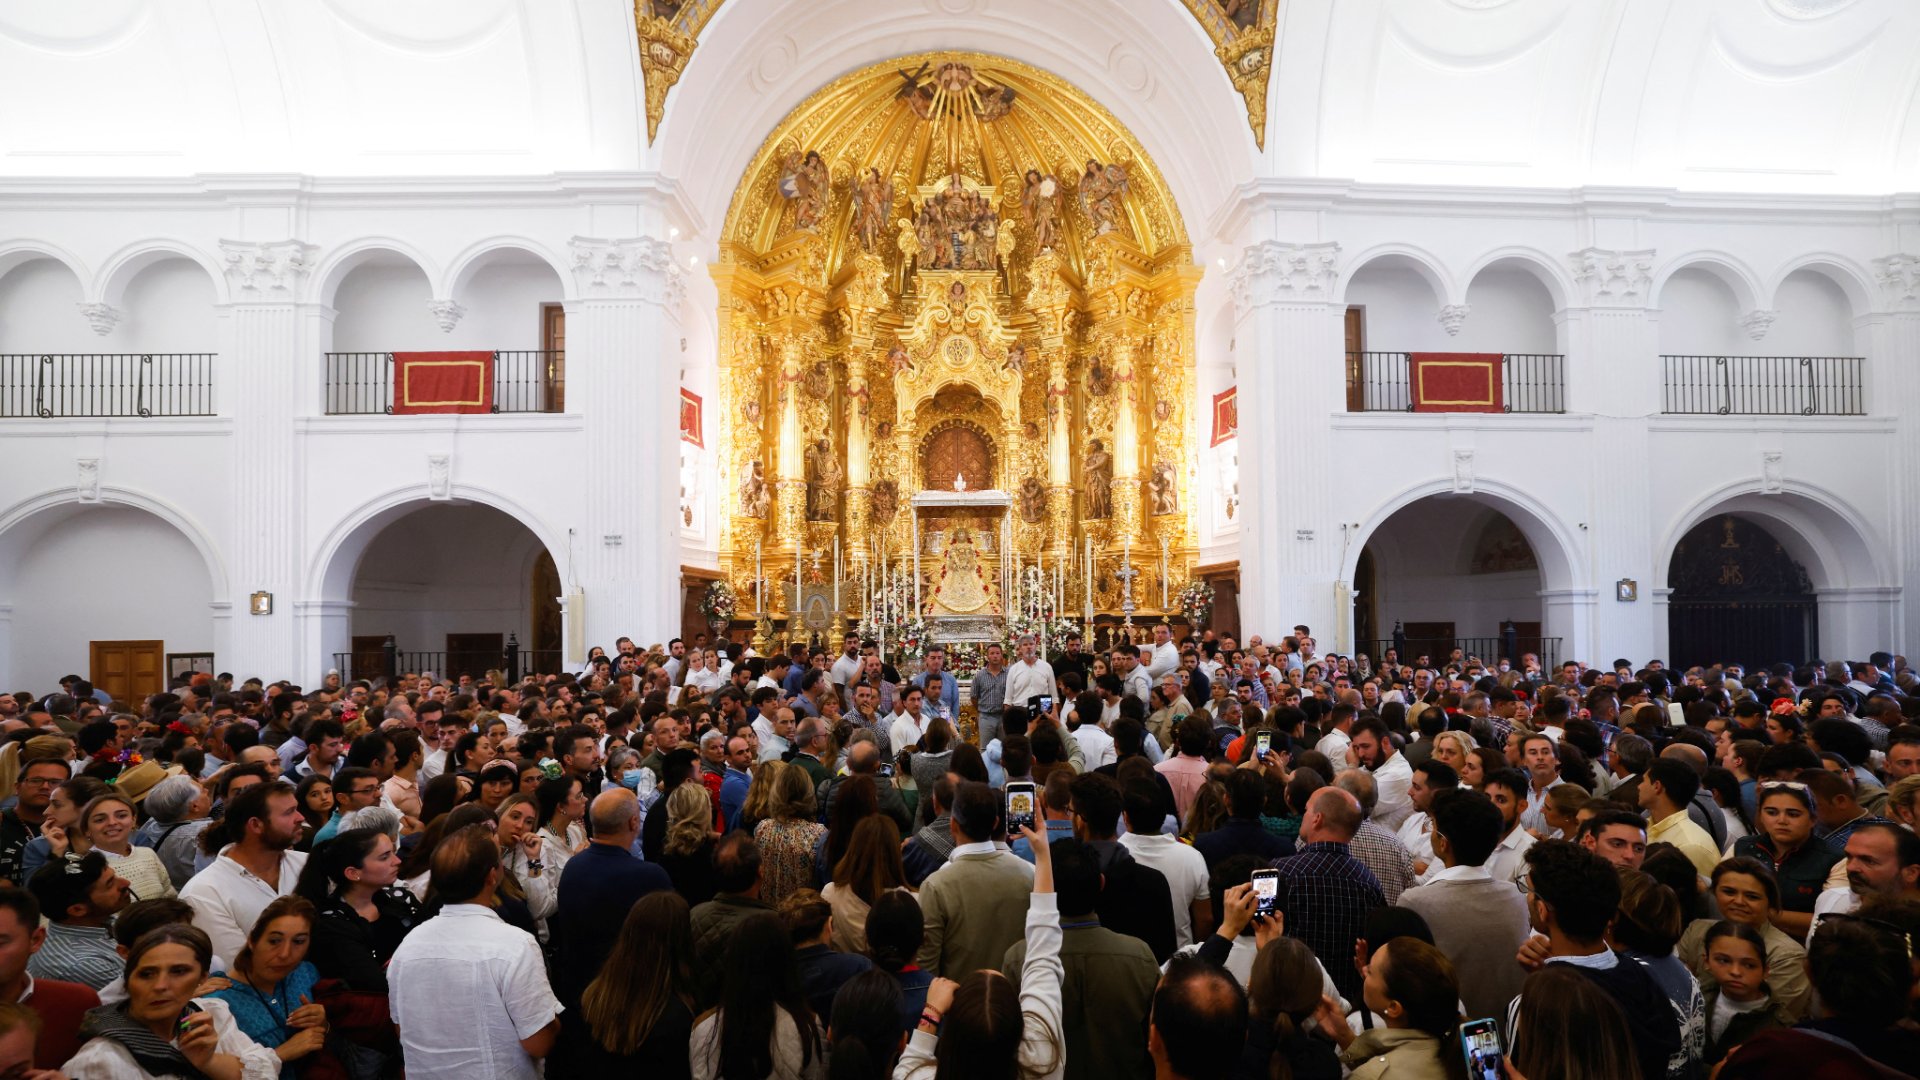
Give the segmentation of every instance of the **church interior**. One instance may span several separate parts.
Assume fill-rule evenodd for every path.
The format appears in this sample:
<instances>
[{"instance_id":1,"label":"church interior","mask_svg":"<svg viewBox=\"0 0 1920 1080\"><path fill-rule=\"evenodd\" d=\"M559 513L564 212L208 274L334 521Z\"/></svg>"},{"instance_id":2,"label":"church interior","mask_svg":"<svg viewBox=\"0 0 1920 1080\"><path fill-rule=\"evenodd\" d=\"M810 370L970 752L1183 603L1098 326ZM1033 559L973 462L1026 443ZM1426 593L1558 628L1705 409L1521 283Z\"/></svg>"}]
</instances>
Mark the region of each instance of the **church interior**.
<instances>
[{"instance_id":1,"label":"church interior","mask_svg":"<svg viewBox=\"0 0 1920 1080\"><path fill-rule=\"evenodd\" d=\"M763 651L858 632L899 649L939 642L964 657L1017 631L1117 642L1155 625L1271 638L1310 624L1323 652L1452 651L1689 662L1896 651L1920 631L1920 494L1920 5L1894 0L610 0L152 4L105 0L0 9L0 93L25 106L0 111L0 685L46 685L69 671L104 672L126 689L200 669L317 681L328 670L577 670L591 647L720 634Z\"/></svg>"}]
</instances>

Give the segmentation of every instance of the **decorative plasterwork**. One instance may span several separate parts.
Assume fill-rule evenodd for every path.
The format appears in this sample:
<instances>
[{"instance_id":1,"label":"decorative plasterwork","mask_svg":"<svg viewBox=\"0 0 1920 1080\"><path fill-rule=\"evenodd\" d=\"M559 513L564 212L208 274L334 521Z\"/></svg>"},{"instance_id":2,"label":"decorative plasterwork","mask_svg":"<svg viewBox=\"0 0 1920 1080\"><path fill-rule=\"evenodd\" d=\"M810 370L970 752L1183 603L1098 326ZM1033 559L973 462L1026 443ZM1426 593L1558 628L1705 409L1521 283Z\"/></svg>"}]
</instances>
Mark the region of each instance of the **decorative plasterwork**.
<instances>
[{"instance_id":1,"label":"decorative plasterwork","mask_svg":"<svg viewBox=\"0 0 1920 1080\"><path fill-rule=\"evenodd\" d=\"M1569 257L1573 275L1591 306L1624 307L1644 305L1648 300L1655 254L1654 250L1622 251L1592 247L1571 253Z\"/></svg>"},{"instance_id":2,"label":"decorative plasterwork","mask_svg":"<svg viewBox=\"0 0 1920 1080\"><path fill-rule=\"evenodd\" d=\"M95 333L101 336L105 336L111 333L122 316L122 312L107 303L81 303L76 305Z\"/></svg>"},{"instance_id":3,"label":"decorative plasterwork","mask_svg":"<svg viewBox=\"0 0 1920 1080\"><path fill-rule=\"evenodd\" d=\"M1738 323L1751 339L1758 341L1765 337L1777 316L1774 311L1757 309L1746 313L1737 319Z\"/></svg>"},{"instance_id":4,"label":"decorative plasterwork","mask_svg":"<svg viewBox=\"0 0 1920 1080\"><path fill-rule=\"evenodd\" d=\"M1457 336L1465 320L1470 313L1470 306L1463 304L1451 304L1441 308L1437 317L1441 325L1450 336Z\"/></svg>"},{"instance_id":5,"label":"decorative plasterwork","mask_svg":"<svg viewBox=\"0 0 1920 1080\"><path fill-rule=\"evenodd\" d=\"M1273 241L1263 241L1246 249L1233 277L1233 288L1236 306L1243 311L1269 304L1290 301L1331 301L1338 274L1339 245L1335 243L1296 244Z\"/></svg>"},{"instance_id":6,"label":"decorative plasterwork","mask_svg":"<svg viewBox=\"0 0 1920 1080\"><path fill-rule=\"evenodd\" d=\"M574 276L582 298L631 299L647 300L677 310L684 297L684 275L674 260L670 243L650 237L616 239L573 237L571 241Z\"/></svg>"},{"instance_id":7,"label":"decorative plasterwork","mask_svg":"<svg viewBox=\"0 0 1920 1080\"><path fill-rule=\"evenodd\" d=\"M1877 280L1884 290L1888 308L1900 308L1920 306L1920 255L1896 254L1873 260Z\"/></svg>"},{"instance_id":8,"label":"decorative plasterwork","mask_svg":"<svg viewBox=\"0 0 1920 1080\"><path fill-rule=\"evenodd\" d=\"M1768 450L1761 453L1761 467L1762 493L1777 494L1784 490L1783 463L1784 452L1776 450Z\"/></svg>"},{"instance_id":9,"label":"decorative plasterwork","mask_svg":"<svg viewBox=\"0 0 1920 1080\"><path fill-rule=\"evenodd\" d=\"M1233 86L1242 96L1256 144L1263 151L1266 126L1266 106L1273 54L1279 0L1184 0L1186 5L1214 42L1216 55L1222 63Z\"/></svg>"},{"instance_id":10,"label":"decorative plasterwork","mask_svg":"<svg viewBox=\"0 0 1920 1080\"><path fill-rule=\"evenodd\" d=\"M451 458L447 453L429 453L427 457L427 476L429 499L435 501L451 500L451 486L450 482Z\"/></svg>"},{"instance_id":11,"label":"decorative plasterwork","mask_svg":"<svg viewBox=\"0 0 1920 1080\"><path fill-rule=\"evenodd\" d=\"M316 246L293 240L265 243L220 240L224 269L236 299L263 299L267 293L287 294L276 299L290 299L300 283L314 268L318 250Z\"/></svg>"},{"instance_id":12,"label":"decorative plasterwork","mask_svg":"<svg viewBox=\"0 0 1920 1080\"><path fill-rule=\"evenodd\" d=\"M441 331L450 333L466 313L466 308L458 302L449 299L445 300L429 300L428 307Z\"/></svg>"},{"instance_id":13,"label":"decorative plasterwork","mask_svg":"<svg viewBox=\"0 0 1920 1080\"><path fill-rule=\"evenodd\" d=\"M1451 451L1454 492L1460 494L1473 494L1476 489L1475 462L1475 450L1471 448L1456 448Z\"/></svg>"},{"instance_id":14,"label":"decorative plasterwork","mask_svg":"<svg viewBox=\"0 0 1920 1080\"><path fill-rule=\"evenodd\" d=\"M100 501L100 459L94 457L76 458L76 498L83 503L96 503Z\"/></svg>"}]
</instances>

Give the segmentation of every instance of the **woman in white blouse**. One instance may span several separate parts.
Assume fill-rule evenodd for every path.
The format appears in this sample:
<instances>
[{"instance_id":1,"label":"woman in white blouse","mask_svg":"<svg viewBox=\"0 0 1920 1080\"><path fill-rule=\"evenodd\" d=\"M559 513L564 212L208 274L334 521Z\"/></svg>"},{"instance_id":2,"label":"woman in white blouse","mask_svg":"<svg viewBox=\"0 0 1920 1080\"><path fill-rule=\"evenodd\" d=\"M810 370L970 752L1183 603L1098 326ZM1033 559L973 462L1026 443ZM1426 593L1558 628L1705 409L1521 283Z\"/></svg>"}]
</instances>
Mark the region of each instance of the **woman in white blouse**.
<instances>
[{"instance_id":1,"label":"woman in white blouse","mask_svg":"<svg viewBox=\"0 0 1920 1080\"><path fill-rule=\"evenodd\" d=\"M500 847L502 864L523 895L544 943L548 938L548 920L557 908L559 867L564 865L565 853L552 851L553 846L538 829L538 804L532 797L516 793L507 797L497 811L498 822L494 836Z\"/></svg>"},{"instance_id":2,"label":"woman in white blouse","mask_svg":"<svg viewBox=\"0 0 1920 1080\"><path fill-rule=\"evenodd\" d=\"M122 1004L97 1008L87 1014L78 1034L87 1042L62 1068L67 1075L88 1080L155 1080L197 1073L220 1080L278 1080L282 1064L275 1050L254 1041L239 1030L226 1004L216 999L191 997L210 969L211 947L206 934L187 924L171 924L145 934L129 951L124 970L129 998Z\"/></svg>"},{"instance_id":3,"label":"woman in white blouse","mask_svg":"<svg viewBox=\"0 0 1920 1080\"><path fill-rule=\"evenodd\" d=\"M82 811L81 824L92 847L102 853L114 868L116 874L129 883L136 898L142 900L174 897L177 893L170 876L154 850L133 845L133 837L138 824L136 811L132 800L116 792L99 796L90 801Z\"/></svg>"}]
</instances>

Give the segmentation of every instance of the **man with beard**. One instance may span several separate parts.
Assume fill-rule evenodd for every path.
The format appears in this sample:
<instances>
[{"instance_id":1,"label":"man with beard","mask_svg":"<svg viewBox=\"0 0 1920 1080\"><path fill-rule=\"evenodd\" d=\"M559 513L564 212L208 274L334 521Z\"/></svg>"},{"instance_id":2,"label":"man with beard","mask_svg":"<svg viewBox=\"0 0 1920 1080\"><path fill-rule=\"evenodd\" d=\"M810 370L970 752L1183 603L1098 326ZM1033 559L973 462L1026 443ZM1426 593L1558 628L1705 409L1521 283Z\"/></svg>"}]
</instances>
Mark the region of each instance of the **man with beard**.
<instances>
[{"instance_id":1,"label":"man with beard","mask_svg":"<svg viewBox=\"0 0 1920 1080\"><path fill-rule=\"evenodd\" d=\"M1825 915L1857 913L1866 897L1876 896L1907 901L1920 900L1920 837L1894 824L1876 822L1857 826L1844 842L1847 888L1827 888L1816 898L1810 941Z\"/></svg>"},{"instance_id":2,"label":"man with beard","mask_svg":"<svg viewBox=\"0 0 1920 1080\"><path fill-rule=\"evenodd\" d=\"M1526 850L1534 845L1534 837L1520 824L1529 785L1527 774L1521 770L1509 768L1494 771L1483 780L1482 789L1503 815L1503 837L1485 864L1490 876L1496 880L1515 882L1526 872Z\"/></svg>"},{"instance_id":3,"label":"man with beard","mask_svg":"<svg viewBox=\"0 0 1920 1080\"><path fill-rule=\"evenodd\" d=\"M303 819L294 788L280 781L251 786L229 800L223 824L232 840L206 869L195 875L179 893L195 910L194 924L209 935L215 955L225 958L238 956L261 912L278 896L291 894L308 856L292 849L301 837Z\"/></svg>"},{"instance_id":4,"label":"man with beard","mask_svg":"<svg viewBox=\"0 0 1920 1080\"><path fill-rule=\"evenodd\" d=\"M1406 758L1393 745L1386 724L1375 718L1370 717L1353 724L1349 746L1352 763L1373 773L1377 795L1372 818L1388 832L1396 831L1414 811L1409 793L1413 772Z\"/></svg>"}]
</instances>

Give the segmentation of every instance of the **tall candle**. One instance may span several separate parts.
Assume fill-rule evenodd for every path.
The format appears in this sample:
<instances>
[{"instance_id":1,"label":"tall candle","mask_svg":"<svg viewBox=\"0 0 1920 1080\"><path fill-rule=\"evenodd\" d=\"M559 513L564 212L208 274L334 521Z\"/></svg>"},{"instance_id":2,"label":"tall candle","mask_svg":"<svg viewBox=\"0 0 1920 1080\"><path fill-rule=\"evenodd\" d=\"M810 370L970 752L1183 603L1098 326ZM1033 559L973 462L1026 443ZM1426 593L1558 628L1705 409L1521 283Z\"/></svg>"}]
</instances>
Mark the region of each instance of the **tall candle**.
<instances>
[{"instance_id":1,"label":"tall candle","mask_svg":"<svg viewBox=\"0 0 1920 1080\"><path fill-rule=\"evenodd\" d=\"M833 552L834 584L834 609L837 614L841 609L841 564L840 539L836 532L834 537Z\"/></svg>"},{"instance_id":2,"label":"tall candle","mask_svg":"<svg viewBox=\"0 0 1920 1080\"><path fill-rule=\"evenodd\" d=\"M756 612L764 611L763 591L762 542L760 538L756 536L755 545L755 556L754 595Z\"/></svg>"}]
</instances>

